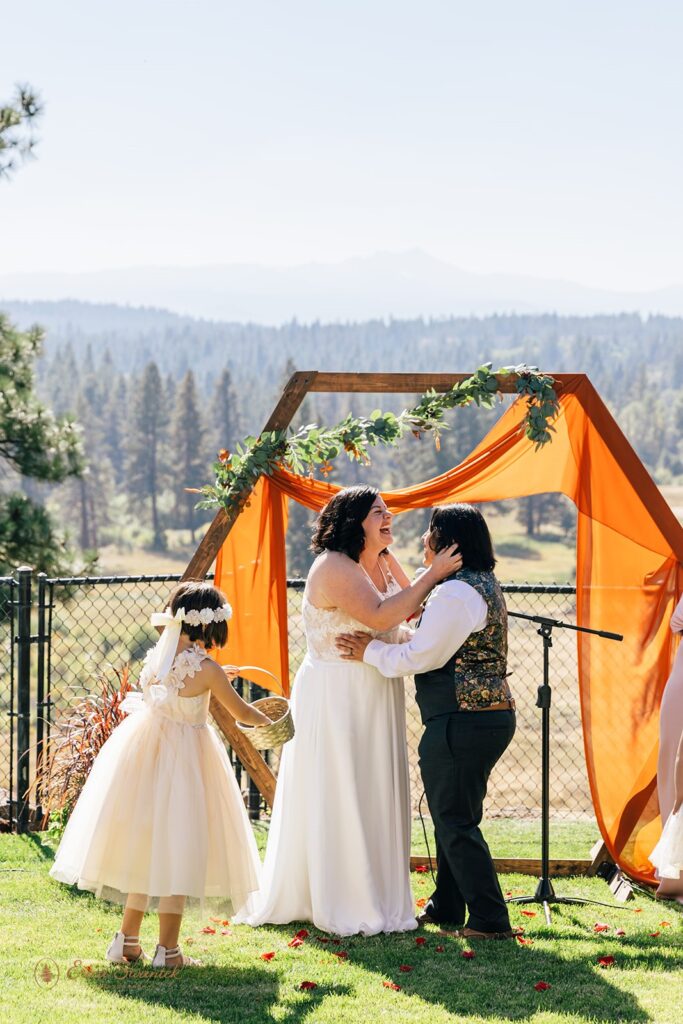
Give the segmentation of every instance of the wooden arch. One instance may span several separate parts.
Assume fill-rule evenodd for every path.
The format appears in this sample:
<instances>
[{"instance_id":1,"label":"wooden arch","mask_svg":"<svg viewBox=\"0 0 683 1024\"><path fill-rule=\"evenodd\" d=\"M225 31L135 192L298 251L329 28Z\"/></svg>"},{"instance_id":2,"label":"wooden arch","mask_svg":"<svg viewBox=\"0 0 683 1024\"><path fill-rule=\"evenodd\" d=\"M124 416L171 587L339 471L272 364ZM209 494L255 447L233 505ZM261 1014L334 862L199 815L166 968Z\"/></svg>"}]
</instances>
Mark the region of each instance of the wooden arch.
<instances>
[{"instance_id":1,"label":"wooden arch","mask_svg":"<svg viewBox=\"0 0 683 1024\"><path fill-rule=\"evenodd\" d=\"M263 432L287 429L308 393L345 393L422 394L431 388L440 393L448 391L457 383L468 378L471 374L424 373L423 374L297 371L290 377L274 409L263 428ZM239 730L231 717L218 701L212 698L210 709L215 720L268 805L272 807L276 780L268 765ZM220 509L198 546L181 579L204 579L239 515ZM518 375L497 376L500 393L515 393ZM571 375L555 374L556 390L561 393L564 378Z\"/></svg>"}]
</instances>

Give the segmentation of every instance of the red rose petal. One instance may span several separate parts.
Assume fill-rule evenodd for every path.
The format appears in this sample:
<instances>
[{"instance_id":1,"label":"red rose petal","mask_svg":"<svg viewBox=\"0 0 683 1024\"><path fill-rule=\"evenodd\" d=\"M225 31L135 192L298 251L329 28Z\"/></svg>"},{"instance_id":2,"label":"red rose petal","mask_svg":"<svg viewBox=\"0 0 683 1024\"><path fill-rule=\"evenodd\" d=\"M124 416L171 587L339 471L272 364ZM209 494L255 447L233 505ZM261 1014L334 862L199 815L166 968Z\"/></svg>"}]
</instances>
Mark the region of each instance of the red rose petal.
<instances>
[{"instance_id":1,"label":"red rose petal","mask_svg":"<svg viewBox=\"0 0 683 1024\"><path fill-rule=\"evenodd\" d=\"M426 944L427 940L423 937L417 937L415 940L415 944L418 946L422 946Z\"/></svg>"},{"instance_id":2,"label":"red rose petal","mask_svg":"<svg viewBox=\"0 0 683 1024\"><path fill-rule=\"evenodd\" d=\"M209 926L202 928L202 933L207 934L216 934L216 929L213 928Z\"/></svg>"},{"instance_id":3,"label":"red rose petal","mask_svg":"<svg viewBox=\"0 0 683 1024\"><path fill-rule=\"evenodd\" d=\"M610 955L607 955L602 957L598 958L598 963L600 967L605 968L613 966L616 962L614 956Z\"/></svg>"},{"instance_id":4,"label":"red rose petal","mask_svg":"<svg viewBox=\"0 0 683 1024\"><path fill-rule=\"evenodd\" d=\"M670 922L666 921L660 921L659 923L660 927L669 927L671 926Z\"/></svg>"},{"instance_id":5,"label":"red rose petal","mask_svg":"<svg viewBox=\"0 0 683 1024\"><path fill-rule=\"evenodd\" d=\"M417 865L414 869L416 873L427 873L429 869L427 865Z\"/></svg>"},{"instance_id":6,"label":"red rose petal","mask_svg":"<svg viewBox=\"0 0 683 1024\"><path fill-rule=\"evenodd\" d=\"M330 941L333 943L331 944L339 945L341 944L341 940L338 938L332 938Z\"/></svg>"},{"instance_id":7,"label":"red rose petal","mask_svg":"<svg viewBox=\"0 0 683 1024\"><path fill-rule=\"evenodd\" d=\"M550 984L544 981L538 981L534 986L535 990L539 991L543 991L547 990L551 987Z\"/></svg>"},{"instance_id":8,"label":"red rose petal","mask_svg":"<svg viewBox=\"0 0 683 1024\"><path fill-rule=\"evenodd\" d=\"M316 935L315 937L317 941L321 942L322 943L329 943L330 939L329 938L324 936Z\"/></svg>"},{"instance_id":9,"label":"red rose petal","mask_svg":"<svg viewBox=\"0 0 683 1024\"><path fill-rule=\"evenodd\" d=\"M638 913L642 913L642 908L633 908L633 912Z\"/></svg>"},{"instance_id":10,"label":"red rose petal","mask_svg":"<svg viewBox=\"0 0 683 1024\"><path fill-rule=\"evenodd\" d=\"M413 969L414 968L410 965L404 964L399 966L399 971L403 973L407 973L412 971Z\"/></svg>"},{"instance_id":11,"label":"red rose petal","mask_svg":"<svg viewBox=\"0 0 683 1024\"><path fill-rule=\"evenodd\" d=\"M420 898L416 900L416 906L419 908L424 908L427 902L427 898Z\"/></svg>"},{"instance_id":12,"label":"red rose petal","mask_svg":"<svg viewBox=\"0 0 683 1024\"><path fill-rule=\"evenodd\" d=\"M297 948L304 945L304 941L296 936L288 943L288 947Z\"/></svg>"},{"instance_id":13,"label":"red rose petal","mask_svg":"<svg viewBox=\"0 0 683 1024\"><path fill-rule=\"evenodd\" d=\"M537 913L533 911L523 910L522 909L521 914L528 917L535 917Z\"/></svg>"},{"instance_id":14,"label":"red rose petal","mask_svg":"<svg viewBox=\"0 0 683 1024\"><path fill-rule=\"evenodd\" d=\"M660 935L660 931L656 931L648 934L650 934L650 937L656 937Z\"/></svg>"},{"instance_id":15,"label":"red rose petal","mask_svg":"<svg viewBox=\"0 0 683 1024\"><path fill-rule=\"evenodd\" d=\"M395 991L400 991L402 987L391 981L384 981L383 984L384 987Z\"/></svg>"},{"instance_id":16,"label":"red rose petal","mask_svg":"<svg viewBox=\"0 0 683 1024\"><path fill-rule=\"evenodd\" d=\"M310 935L309 931L305 929L302 929L297 932L295 937L299 939L304 940Z\"/></svg>"},{"instance_id":17,"label":"red rose petal","mask_svg":"<svg viewBox=\"0 0 683 1024\"><path fill-rule=\"evenodd\" d=\"M475 955L474 951L470 950L463 950L461 953L461 957L467 959L474 959Z\"/></svg>"},{"instance_id":18,"label":"red rose petal","mask_svg":"<svg viewBox=\"0 0 683 1024\"><path fill-rule=\"evenodd\" d=\"M615 936L622 937L626 935L626 933L624 929L618 929L614 932Z\"/></svg>"},{"instance_id":19,"label":"red rose petal","mask_svg":"<svg viewBox=\"0 0 683 1024\"><path fill-rule=\"evenodd\" d=\"M437 953L441 953L445 952L445 947L441 945L440 945L435 948L435 952Z\"/></svg>"},{"instance_id":20,"label":"red rose petal","mask_svg":"<svg viewBox=\"0 0 683 1024\"><path fill-rule=\"evenodd\" d=\"M265 961L270 961L274 959L276 954L273 951L269 952L261 953L260 958Z\"/></svg>"},{"instance_id":21,"label":"red rose petal","mask_svg":"<svg viewBox=\"0 0 683 1024\"><path fill-rule=\"evenodd\" d=\"M340 960L347 960L348 958L348 953L343 950L339 952L333 952L332 956L333 955L335 956Z\"/></svg>"},{"instance_id":22,"label":"red rose petal","mask_svg":"<svg viewBox=\"0 0 683 1024\"><path fill-rule=\"evenodd\" d=\"M598 933L606 932L610 930L610 925L604 922L596 922L593 930Z\"/></svg>"},{"instance_id":23,"label":"red rose petal","mask_svg":"<svg viewBox=\"0 0 683 1024\"><path fill-rule=\"evenodd\" d=\"M533 940L524 936L518 935L516 937L519 944L529 946L533 945Z\"/></svg>"},{"instance_id":24,"label":"red rose petal","mask_svg":"<svg viewBox=\"0 0 683 1024\"><path fill-rule=\"evenodd\" d=\"M317 988L317 983L310 981L303 981L298 988L301 990L311 990Z\"/></svg>"}]
</instances>

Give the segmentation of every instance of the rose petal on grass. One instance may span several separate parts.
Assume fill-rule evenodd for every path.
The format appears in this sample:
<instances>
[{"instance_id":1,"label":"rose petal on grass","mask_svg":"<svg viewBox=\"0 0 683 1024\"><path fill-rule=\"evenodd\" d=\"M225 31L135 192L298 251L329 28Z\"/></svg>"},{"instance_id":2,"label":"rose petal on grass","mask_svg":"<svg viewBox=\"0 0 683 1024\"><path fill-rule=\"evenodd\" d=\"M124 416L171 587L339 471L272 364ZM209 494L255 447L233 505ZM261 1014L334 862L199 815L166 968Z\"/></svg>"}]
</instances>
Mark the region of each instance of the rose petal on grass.
<instances>
[{"instance_id":1,"label":"rose petal on grass","mask_svg":"<svg viewBox=\"0 0 683 1024\"><path fill-rule=\"evenodd\" d=\"M615 936L622 937L626 935L626 934L625 930L620 928L615 931Z\"/></svg>"},{"instance_id":2,"label":"rose petal on grass","mask_svg":"<svg viewBox=\"0 0 683 1024\"><path fill-rule=\"evenodd\" d=\"M209 926L205 926L201 931L205 934L216 934L216 929Z\"/></svg>"},{"instance_id":3,"label":"rose petal on grass","mask_svg":"<svg viewBox=\"0 0 683 1024\"><path fill-rule=\"evenodd\" d=\"M390 989L394 991L400 991L402 987L391 981L383 981L383 987Z\"/></svg>"},{"instance_id":4,"label":"rose petal on grass","mask_svg":"<svg viewBox=\"0 0 683 1024\"><path fill-rule=\"evenodd\" d=\"M517 935L516 938L519 944L529 946L533 945L533 940L529 938L519 935Z\"/></svg>"},{"instance_id":5,"label":"rose petal on grass","mask_svg":"<svg viewBox=\"0 0 683 1024\"><path fill-rule=\"evenodd\" d=\"M593 932L600 933L606 932L610 930L610 924L603 922L595 922Z\"/></svg>"},{"instance_id":6,"label":"rose petal on grass","mask_svg":"<svg viewBox=\"0 0 683 1024\"><path fill-rule=\"evenodd\" d=\"M260 954L260 958L265 961L271 961L276 957L276 953L272 951L270 952L265 952Z\"/></svg>"},{"instance_id":7,"label":"rose petal on grass","mask_svg":"<svg viewBox=\"0 0 683 1024\"><path fill-rule=\"evenodd\" d=\"M435 947L435 952L438 953L444 953L446 948L442 945L440 945Z\"/></svg>"},{"instance_id":8,"label":"rose petal on grass","mask_svg":"<svg viewBox=\"0 0 683 1024\"><path fill-rule=\"evenodd\" d=\"M550 984L544 981L538 981L534 986L535 990L540 991L546 991L551 987Z\"/></svg>"},{"instance_id":9,"label":"rose petal on grass","mask_svg":"<svg viewBox=\"0 0 683 1024\"><path fill-rule=\"evenodd\" d=\"M419 908L424 908L427 902L427 898L422 898L416 899L416 906Z\"/></svg>"},{"instance_id":10,"label":"rose petal on grass","mask_svg":"<svg viewBox=\"0 0 683 1024\"><path fill-rule=\"evenodd\" d=\"M293 939L288 942L288 947L294 948L298 948L304 945L304 941L298 937L294 937Z\"/></svg>"},{"instance_id":11,"label":"rose petal on grass","mask_svg":"<svg viewBox=\"0 0 683 1024\"><path fill-rule=\"evenodd\" d=\"M427 942L426 938L422 937L417 937L415 940L415 944L418 946L424 946Z\"/></svg>"},{"instance_id":12,"label":"rose petal on grass","mask_svg":"<svg viewBox=\"0 0 683 1024\"><path fill-rule=\"evenodd\" d=\"M671 926L670 922L666 921L660 921L659 923L660 927L664 928L669 927Z\"/></svg>"},{"instance_id":13,"label":"rose petal on grass","mask_svg":"<svg viewBox=\"0 0 683 1024\"><path fill-rule=\"evenodd\" d=\"M295 937L299 939L304 940L310 935L309 931L305 929L302 929L297 932Z\"/></svg>"},{"instance_id":14,"label":"rose petal on grass","mask_svg":"<svg viewBox=\"0 0 683 1024\"><path fill-rule=\"evenodd\" d=\"M348 952L344 950L337 952L333 952L332 955L336 956L340 960L348 960Z\"/></svg>"},{"instance_id":15,"label":"rose petal on grass","mask_svg":"<svg viewBox=\"0 0 683 1024\"><path fill-rule=\"evenodd\" d=\"M523 910L522 909L521 914L528 917L535 917L537 913L533 911Z\"/></svg>"},{"instance_id":16,"label":"rose petal on grass","mask_svg":"<svg viewBox=\"0 0 683 1024\"><path fill-rule=\"evenodd\" d=\"M642 913L642 908L633 908L633 912L638 913Z\"/></svg>"},{"instance_id":17,"label":"rose petal on grass","mask_svg":"<svg viewBox=\"0 0 683 1024\"><path fill-rule=\"evenodd\" d=\"M660 931L656 931L648 934L650 934L650 937L656 937L660 935Z\"/></svg>"},{"instance_id":18,"label":"rose petal on grass","mask_svg":"<svg viewBox=\"0 0 683 1024\"><path fill-rule=\"evenodd\" d=\"M228 936L232 935L232 932L228 929L222 929L221 932L222 935L228 935Z\"/></svg>"},{"instance_id":19,"label":"rose petal on grass","mask_svg":"<svg viewBox=\"0 0 683 1024\"><path fill-rule=\"evenodd\" d=\"M299 987L300 990L312 990L318 987L316 982L310 981L305 980L307 981L302 981Z\"/></svg>"},{"instance_id":20,"label":"rose petal on grass","mask_svg":"<svg viewBox=\"0 0 683 1024\"><path fill-rule=\"evenodd\" d=\"M615 963L615 957L611 955L606 955L598 958L598 965L602 968L607 968L613 966Z\"/></svg>"},{"instance_id":21,"label":"rose petal on grass","mask_svg":"<svg viewBox=\"0 0 683 1024\"><path fill-rule=\"evenodd\" d=\"M322 943L329 943L330 939L329 938L324 936L316 935L315 937L317 941L321 942Z\"/></svg>"},{"instance_id":22,"label":"rose petal on grass","mask_svg":"<svg viewBox=\"0 0 683 1024\"><path fill-rule=\"evenodd\" d=\"M422 873L427 873L429 869L427 865L422 864L415 866L414 871L417 873L424 874Z\"/></svg>"},{"instance_id":23,"label":"rose petal on grass","mask_svg":"<svg viewBox=\"0 0 683 1024\"><path fill-rule=\"evenodd\" d=\"M333 943L331 944L340 945L341 943L341 939L337 938L333 938L329 940Z\"/></svg>"},{"instance_id":24,"label":"rose petal on grass","mask_svg":"<svg viewBox=\"0 0 683 1024\"><path fill-rule=\"evenodd\" d=\"M461 953L461 957L467 959L475 959L475 952L471 950L463 950Z\"/></svg>"},{"instance_id":25,"label":"rose petal on grass","mask_svg":"<svg viewBox=\"0 0 683 1024\"><path fill-rule=\"evenodd\" d=\"M210 921L217 923L226 924L230 922L224 921L218 917L210 917Z\"/></svg>"},{"instance_id":26,"label":"rose petal on grass","mask_svg":"<svg viewBox=\"0 0 683 1024\"><path fill-rule=\"evenodd\" d=\"M403 964L399 966L399 971L403 973L407 973L412 972L413 968L411 965Z\"/></svg>"}]
</instances>

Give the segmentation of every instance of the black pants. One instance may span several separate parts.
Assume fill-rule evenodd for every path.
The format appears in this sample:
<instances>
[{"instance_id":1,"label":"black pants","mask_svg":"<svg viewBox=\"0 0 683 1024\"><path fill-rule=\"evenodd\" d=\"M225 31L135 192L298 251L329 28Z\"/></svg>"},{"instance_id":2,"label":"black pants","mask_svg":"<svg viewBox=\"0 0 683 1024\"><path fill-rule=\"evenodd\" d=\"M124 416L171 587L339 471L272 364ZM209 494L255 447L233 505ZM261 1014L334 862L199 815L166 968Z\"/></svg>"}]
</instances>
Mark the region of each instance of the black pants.
<instances>
[{"instance_id":1,"label":"black pants","mask_svg":"<svg viewBox=\"0 0 683 1024\"><path fill-rule=\"evenodd\" d=\"M420 769L436 837L437 872L436 888L424 910L437 921L464 925L466 906L470 913L467 926L480 931L504 931L510 928L508 912L488 846L479 828L490 772L512 740L516 726L515 712L511 710L460 712L437 717L427 722L418 748Z\"/></svg>"}]
</instances>

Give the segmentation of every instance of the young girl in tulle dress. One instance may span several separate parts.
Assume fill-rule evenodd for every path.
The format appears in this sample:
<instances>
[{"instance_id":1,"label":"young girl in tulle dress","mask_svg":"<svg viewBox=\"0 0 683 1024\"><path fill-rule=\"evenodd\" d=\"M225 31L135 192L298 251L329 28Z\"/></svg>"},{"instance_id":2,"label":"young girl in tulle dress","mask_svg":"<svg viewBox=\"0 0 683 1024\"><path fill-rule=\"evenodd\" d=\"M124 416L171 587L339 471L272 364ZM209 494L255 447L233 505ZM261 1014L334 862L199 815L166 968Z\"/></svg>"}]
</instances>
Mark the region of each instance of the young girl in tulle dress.
<instances>
[{"instance_id":1,"label":"young girl in tulle dress","mask_svg":"<svg viewBox=\"0 0 683 1024\"><path fill-rule=\"evenodd\" d=\"M660 879L681 879L683 871L683 733L679 741L675 767L675 773L674 782L675 786L674 805L672 811L665 823L660 840L650 855L649 859L656 868ZM683 895L673 896L683 903Z\"/></svg>"},{"instance_id":2,"label":"young girl in tulle dress","mask_svg":"<svg viewBox=\"0 0 683 1024\"><path fill-rule=\"evenodd\" d=\"M203 913L208 906L224 917L238 911L260 884L261 864L244 803L224 746L208 718L211 694L239 721L252 725L269 724L270 719L241 699L230 683L238 670L221 668L207 653L226 644L231 610L220 590L204 582L184 582L174 589L166 612L152 615L152 625L164 627L157 645L147 653L140 678L140 690L129 693L120 706L128 713L102 746L69 819L49 874L54 878L125 906L122 923L105 953L109 962L122 964L150 960L139 946L139 930L146 909L159 911L159 939L151 965L158 968L196 965L200 962L181 953L178 942L183 912L190 906Z\"/></svg>"}]
</instances>

